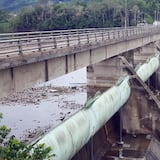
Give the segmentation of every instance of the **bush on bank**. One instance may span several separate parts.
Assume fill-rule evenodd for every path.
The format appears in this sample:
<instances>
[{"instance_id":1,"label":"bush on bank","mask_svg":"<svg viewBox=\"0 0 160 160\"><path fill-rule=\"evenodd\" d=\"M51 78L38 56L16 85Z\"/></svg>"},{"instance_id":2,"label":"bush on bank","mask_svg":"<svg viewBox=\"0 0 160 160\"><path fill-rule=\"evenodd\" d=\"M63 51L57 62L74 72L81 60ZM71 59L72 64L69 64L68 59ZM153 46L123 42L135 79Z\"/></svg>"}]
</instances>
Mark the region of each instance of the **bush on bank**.
<instances>
[{"instance_id":1,"label":"bush on bank","mask_svg":"<svg viewBox=\"0 0 160 160\"><path fill-rule=\"evenodd\" d=\"M3 126L0 126L0 160L42 160L44 159L51 160L49 159L55 155L51 155L50 153L52 149L51 147L45 147L45 144L41 144L34 146L36 145L26 145L26 144L21 142L14 136L8 137L11 130L12 129L8 129L5 125L1 125ZM0 122L2 118L2 115L0 112Z\"/></svg>"}]
</instances>

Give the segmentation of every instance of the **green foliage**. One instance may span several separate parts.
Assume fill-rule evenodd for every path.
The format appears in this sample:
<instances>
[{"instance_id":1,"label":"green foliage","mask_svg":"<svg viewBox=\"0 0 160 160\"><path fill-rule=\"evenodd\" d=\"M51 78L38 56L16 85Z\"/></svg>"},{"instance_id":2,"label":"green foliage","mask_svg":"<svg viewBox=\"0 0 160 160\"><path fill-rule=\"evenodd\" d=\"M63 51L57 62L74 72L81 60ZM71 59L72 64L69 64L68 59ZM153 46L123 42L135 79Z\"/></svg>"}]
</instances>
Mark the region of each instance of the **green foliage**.
<instances>
[{"instance_id":1,"label":"green foliage","mask_svg":"<svg viewBox=\"0 0 160 160\"><path fill-rule=\"evenodd\" d=\"M6 127L4 125L0 127L0 160L38 160L49 159L55 155L51 155L50 152L52 150L51 147L45 147L45 144L31 145L27 145L23 143L18 140L13 136L12 135L9 139L8 136L11 130ZM2 114L0 112L0 119L2 118Z\"/></svg>"},{"instance_id":2,"label":"green foliage","mask_svg":"<svg viewBox=\"0 0 160 160\"><path fill-rule=\"evenodd\" d=\"M65 0L65 4L62 0L61 3L50 3L53 2L59 2L59 0L52 1L46 0L31 0L29 1L23 0L20 2L16 0L14 1L7 0L5 3L12 3L24 6L30 4L34 5L32 7L24 8L20 11L16 13L16 16L10 15L0 10L0 32L19 32L26 31L49 30L65 29L84 28L88 28L93 27L91 28L102 27L123 27L125 23L125 17L127 21L127 26L136 25L141 22L153 23L155 17L160 17L160 4L159 0L99 0ZM0 5L2 5L2 2L0 2Z\"/></svg>"},{"instance_id":3,"label":"green foliage","mask_svg":"<svg viewBox=\"0 0 160 160\"><path fill-rule=\"evenodd\" d=\"M15 10L20 8L26 6L32 5L38 1L36 0L0 0L0 8L3 9L11 11L9 10Z\"/></svg>"},{"instance_id":4,"label":"green foliage","mask_svg":"<svg viewBox=\"0 0 160 160\"><path fill-rule=\"evenodd\" d=\"M11 32L12 31L11 26L11 21L10 21L12 16L8 13L4 11L0 10L0 33L7 32Z\"/></svg>"},{"instance_id":5,"label":"green foliage","mask_svg":"<svg viewBox=\"0 0 160 160\"><path fill-rule=\"evenodd\" d=\"M148 14L146 14L146 21L147 23L152 24L153 22L153 18Z\"/></svg>"}]
</instances>

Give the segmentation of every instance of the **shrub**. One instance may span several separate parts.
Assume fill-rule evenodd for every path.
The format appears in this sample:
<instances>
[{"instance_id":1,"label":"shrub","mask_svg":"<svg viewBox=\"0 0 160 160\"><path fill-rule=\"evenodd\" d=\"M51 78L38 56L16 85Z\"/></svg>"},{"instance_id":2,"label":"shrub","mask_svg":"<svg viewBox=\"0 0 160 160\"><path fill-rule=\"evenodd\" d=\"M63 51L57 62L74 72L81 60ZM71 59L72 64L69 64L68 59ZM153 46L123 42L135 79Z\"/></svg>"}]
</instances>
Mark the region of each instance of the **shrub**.
<instances>
[{"instance_id":1,"label":"shrub","mask_svg":"<svg viewBox=\"0 0 160 160\"><path fill-rule=\"evenodd\" d=\"M52 150L51 147L45 147L45 144L31 145L27 145L24 143L23 143L17 139L16 138L15 136L8 137L11 130L12 129L8 129L5 125L1 126L0 127L0 160L42 160L44 159L51 160L49 159L55 155L53 155L50 154L51 150ZM2 119L2 115L0 112L0 120Z\"/></svg>"}]
</instances>

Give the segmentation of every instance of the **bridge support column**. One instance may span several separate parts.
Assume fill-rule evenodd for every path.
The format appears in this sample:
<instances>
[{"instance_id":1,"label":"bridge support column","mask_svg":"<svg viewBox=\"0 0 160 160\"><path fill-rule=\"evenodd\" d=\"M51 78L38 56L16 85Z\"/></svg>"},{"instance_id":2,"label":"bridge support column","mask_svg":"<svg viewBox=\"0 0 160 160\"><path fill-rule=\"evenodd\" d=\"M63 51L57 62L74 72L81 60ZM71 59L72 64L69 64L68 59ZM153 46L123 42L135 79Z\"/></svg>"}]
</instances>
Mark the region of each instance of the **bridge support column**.
<instances>
[{"instance_id":1,"label":"bridge support column","mask_svg":"<svg viewBox=\"0 0 160 160\"><path fill-rule=\"evenodd\" d=\"M155 103L151 100L149 95L148 94L144 89L135 79L131 79L130 81L131 85L131 90L132 90L130 98L128 102L125 107L122 108L123 129L126 133L137 134L150 134L154 132L156 132L157 129L156 129L158 117L158 112L157 112ZM135 66L140 63L144 63L147 59L148 57L152 56L156 53L156 49L153 43L151 44L146 46L138 50L134 53L134 66ZM151 89L155 92L159 87L159 79L159 70L153 74L146 82Z\"/></svg>"},{"instance_id":2,"label":"bridge support column","mask_svg":"<svg viewBox=\"0 0 160 160\"><path fill-rule=\"evenodd\" d=\"M125 74L122 68L122 64L119 58L115 57L117 58L111 58L98 63L87 67L87 92L89 96L93 96L96 92L96 91L100 91L102 92L113 86L119 78L121 76Z\"/></svg>"}]
</instances>

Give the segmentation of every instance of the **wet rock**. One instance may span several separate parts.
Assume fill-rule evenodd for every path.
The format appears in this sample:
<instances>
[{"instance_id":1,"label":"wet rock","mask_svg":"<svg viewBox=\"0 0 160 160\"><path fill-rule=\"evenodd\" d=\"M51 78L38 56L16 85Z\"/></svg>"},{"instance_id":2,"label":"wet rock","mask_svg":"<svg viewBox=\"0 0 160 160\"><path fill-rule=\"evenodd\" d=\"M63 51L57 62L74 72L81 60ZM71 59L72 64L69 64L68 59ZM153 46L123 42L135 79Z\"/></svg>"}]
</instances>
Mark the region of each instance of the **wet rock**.
<instances>
[{"instance_id":1,"label":"wet rock","mask_svg":"<svg viewBox=\"0 0 160 160\"><path fill-rule=\"evenodd\" d=\"M50 93L54 93L58 91L57 90L51 89L49 91Z\"/></svg>"},{"instance_id":2,"label":"wet rock","mask_svg":"<svg viewBox=\"0 0 160 160\"><path fill-rule=\"evenodd\" d=\"M65 118L65 115L64 117L60 117L60 119L62 122Z\"/></svg>"},{"instance_id":3,"label":"wet rock","mask_svg":"<svg viewBox=\"0 0 160 160\"><path fill-rule=\"evenodd\" d=\"M71 89L75 89L74 90L78 88L76 86L72 86L74 87L71 87Z\"/></svg>"},{"instance_id":4,"label":"wet rock","mask_svg":"<svg viewBox=\"0 0 160 160\"><path fill-rule=\"evenodd\" d=\"M46 99L52 103L54 103L59 106L59 108L56 106L58 109L56 113L55 113L54 109L49 113L48 113L50 118L52 118L48 121L51 123L52 127L62 122L81 107L84 105L78 104L77 104L76 100L72 99L77 91L79 92L78 86L76 90L74 89L61 87L57 87L47 86L48 87L43 87L27 89L22 92L15 93L3 99L1 99L0 104L9 104L10 106L14 106L14 104L20 106L22 105L27 107L29 103L30 104L34 104L36 109L36 110L41 107L39 105L43 99L43 101L46 100ZM34 124L30 126L34 128L24 131L23 129L23 132L22 139L27 142L27 141L32 139L39 135L39 131L46 132L49 130L50 126L49 126L45 128L43 122L44 124L43 117L39 119L33 116L30 122ZM24 120L19 124L23 125ZM20 126L17 130L21 130ZM24 118L29 118L24 116ZM23 119L23 118L19 118L19 119ZM32 129L35 128L36 126L36 129Z\"/></svg>"},{"instance_id":5,"label":"wet rock","mask_svg":"<svg viewBox=\"0 0 160 160\"><path fill-rule=\"evenodd\" d=\"M47 94L45 93L40 94L43 96L47 96Z\"/></svg>"},{"instance_id":6,"label":"wet rock","mask_svg":"<svg viewBox=\"0 0 160 160\"><path fill-rule=\"evenodd\" d=\"M61 95L57 93L55 94L54 95L54 96L58 96Z\"/></svg>"},{"instance_id":7,"label":"wet rock","mask_svg":"<svg viewBox=\"0 0 160 160\"><path fill-rule=\"evenodd\" d=\"M59 96L59 95L64 93L68 93L73 92L69 89L64 87L57 87L46 86L42 87L26 89L25 90L21 92L17 92L12 94L7 97L0 99L0 104L9 104L13 105L13 103L16 104L39 104L43 99L48 97L51 96Z\"/></svg>"}]
</instances>

